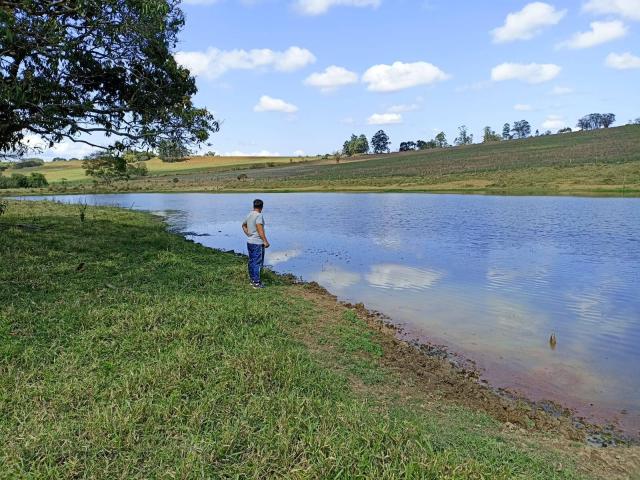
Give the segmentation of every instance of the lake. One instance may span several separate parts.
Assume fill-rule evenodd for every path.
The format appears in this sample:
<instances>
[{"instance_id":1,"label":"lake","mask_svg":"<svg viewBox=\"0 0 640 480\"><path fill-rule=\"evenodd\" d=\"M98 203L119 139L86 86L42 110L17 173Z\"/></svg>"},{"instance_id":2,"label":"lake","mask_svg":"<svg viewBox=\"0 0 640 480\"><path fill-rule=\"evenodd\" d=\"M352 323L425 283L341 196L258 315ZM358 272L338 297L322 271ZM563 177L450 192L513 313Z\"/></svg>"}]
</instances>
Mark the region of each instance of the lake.
<instances>
[{"instance_id":1,"label":"lake","mask_svg":"<svg viewBox=\"0 0 640 480\"><path fill-rule=\"evenodd\" d=\"M265 262L279 272L287 272L320 284L345 301L360 302L387 315L412 338L448 346L450 350L474 360L490 384L524 394L535 400L550 399L571 407L590 418L616 420L631 434L640 430L640 266L640 199L392 194L263 194L270 247ZM59 201L122 206L161 214L173 230L209 236L189 236L205 246L245 252L246 246L240 223L249 210L255 194L220 194L182 193L174 194L126 194L46 197ZM548 338L554 332L558 344L552 349Z\"/></svg>"}]
</instances>

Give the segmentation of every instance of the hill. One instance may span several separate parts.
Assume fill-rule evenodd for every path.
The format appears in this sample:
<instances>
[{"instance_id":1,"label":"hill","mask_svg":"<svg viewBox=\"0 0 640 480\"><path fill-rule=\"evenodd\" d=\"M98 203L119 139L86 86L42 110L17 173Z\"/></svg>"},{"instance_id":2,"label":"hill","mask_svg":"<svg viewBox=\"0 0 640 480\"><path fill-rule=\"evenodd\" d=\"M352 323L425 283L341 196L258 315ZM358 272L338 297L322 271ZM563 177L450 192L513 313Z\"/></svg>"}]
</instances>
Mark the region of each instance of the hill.
<instances>
[{"instance_id":1,"label":"hill","mask_svg":"<svg viewBox=\"0 0 640 480\"><path fill-rule=\"evenodd\" d=\"M249 157L196 157L182 163L165 164L156 159L148 162L150 176L122 183L111 188L121 191L405 191L468 192L484 193L543 194L640 195L640 126L629 125L621 127L449 148L345 158L337 165L333 159L278 157L253 158ZM82 183L83 173L80 166L70 162L61 165L49 164L38 168L21 170L42 172L54 184L64 178ZM247 177L237 175L240 169Z\"/></svg>"}]
</instances>

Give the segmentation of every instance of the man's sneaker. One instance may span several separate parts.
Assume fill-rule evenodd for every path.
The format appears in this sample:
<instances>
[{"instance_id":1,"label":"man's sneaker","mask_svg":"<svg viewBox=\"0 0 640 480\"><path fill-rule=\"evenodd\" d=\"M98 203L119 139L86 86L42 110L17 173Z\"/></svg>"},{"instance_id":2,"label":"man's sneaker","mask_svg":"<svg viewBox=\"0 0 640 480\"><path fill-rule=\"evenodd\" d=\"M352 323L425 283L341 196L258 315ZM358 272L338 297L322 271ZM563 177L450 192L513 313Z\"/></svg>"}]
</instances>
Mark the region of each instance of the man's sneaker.
<instances>
[{"instance_id":1,"label":"man's sneaker","mask_svg":"<svg viewBox=\"0 0 640 480\"><path fill-rule=\"evenodd\" d=\"M260 289L265 288L263 284L261 283L252 283L253 288L256 289Z\"/></svg>"}]
</instances>

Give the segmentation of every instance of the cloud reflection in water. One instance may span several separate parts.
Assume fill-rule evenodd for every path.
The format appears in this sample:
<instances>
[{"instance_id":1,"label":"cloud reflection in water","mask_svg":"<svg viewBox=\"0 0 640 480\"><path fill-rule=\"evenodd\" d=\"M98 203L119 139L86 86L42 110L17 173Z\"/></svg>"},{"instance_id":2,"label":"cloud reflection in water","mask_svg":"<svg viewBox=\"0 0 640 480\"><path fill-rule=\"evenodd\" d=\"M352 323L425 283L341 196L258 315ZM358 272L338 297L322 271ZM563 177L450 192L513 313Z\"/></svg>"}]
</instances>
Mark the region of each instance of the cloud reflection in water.
<instances>
[{"instance_id":1,"label":"cloud reflection in water","mask_svg":"<svg viewBox=\"0 0 640 480\"><path fill-rule=\"evenodd\" d=\"M422 290L432 287L442 279L443 274L437 271L426 269L405 266L400 264L386 263L372 266L369 273L365 277L368 283L373 287L400 290L409 289Z\"/></svg>"}]
</instances>

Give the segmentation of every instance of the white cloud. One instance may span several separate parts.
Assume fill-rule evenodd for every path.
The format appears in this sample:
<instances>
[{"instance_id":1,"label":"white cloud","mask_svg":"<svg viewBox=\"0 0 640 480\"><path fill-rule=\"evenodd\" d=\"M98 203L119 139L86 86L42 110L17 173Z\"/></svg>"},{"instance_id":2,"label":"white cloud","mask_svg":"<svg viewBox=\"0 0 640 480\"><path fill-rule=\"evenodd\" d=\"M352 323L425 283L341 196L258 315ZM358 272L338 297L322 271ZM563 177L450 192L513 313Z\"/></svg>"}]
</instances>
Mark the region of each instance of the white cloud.
<instances>
[{"instance_id":1,"label":"white cloud","mask_svg":"<svg viewBox=\"0 0 640 480\"><path fill-rule=\"evenodd\" d=\"M226 152L221 154L220 156L225 157L276 157L281 155L277 152L272 152L267 150L263 150L255 152L246 152L235 150L236 151Z\"/></svg>"},{"instance_id":2,"label":"white cloud","mask_svg":"<svg viewBox=\"0 0 640 480\"><path fill-rule=\"evenodd\" d=\"M555 130L560 129L566 126L566 122L563 117L556 115L548 115L544 122L542 124L542 128L550 130Z\"/></svg>"},{"instance_id":3,"label":"white cloud","mask_svg":"<svg viewBox=\"0 0 640 480\"><path fill-rule=\"evenodd\" d=\"M572 49L577 49L588 48L618 39L624 37L628 31L627 27L618 19L613 21L599 22L598 21L590 23L591 30L584 32L579 32L575 34L568 40L557 45L560 48L564 47Z\"/></svg>"},{"instance_id":4,"label":"white cloud","mask_svg":"<svg viewBox=\"0 0 640 480\"><path fill-rule=\"evenodd\" d=\"M388 108L387 111L389 113L401 113L413 111L420 109L420 105L416 103L412 104L404 104L394 105Z\"/></svg>"},{"instance_id":5,"label":"white cloud","mask_svg":"<svg viewBox=\"0 0 640 480\"><path fill-rule=\"evenodd\" d=\"M527 5L521 10L507 15L504 25L491 31L494 43L504 43L519 40L529 40L541 32L545 28L557 24L566 15L566 10L556 10L554 6L541 2L534 2Z\"/></svg>"},{"instance_id":6,"label":"white cloud","mask_svg":"<svg viewBox=\"0 0 640 480\"><path fill-rule=\"evenodd\" d=\"M422 85L426 85L431 84L448 79L450 76L434 65L427 62L419 62L411 63L395 62L391 65L381 64L370 67L363 75L362 80L368 84L368 90L382 92L391 92Z\"/></svg>"},{"instance_id":7,"label":"white cloud","mask_svg":"<svg viewBox=\"0 0 640 480\"><path fill-rule=\"evenodd\" d=\"M566 95L568 94L573 93L573 89L569 87L559 86L555 86L552 91L551 93L554 95Z\"/></svg>"},{"instance_id":8,"label":"white cloud","mask_svg":"<svg viewBox=\"0 0 640 480\"><path fill-rule=\"evenodd\" d=\"M335 66L329 66L324 72L318 73L314 73L305 79L304 84L318 88L323 92L327 93L347 85L353 84L358 82L358 75L342 67L340 67L333 65Z\"/></svg>"},{"instance_id":9,"label":"white cloud","mask_svg":"<svg viewBox=\"0 0 640 480\"><path fill-rule=\"evenodd\" d=\"M367 120L367 124L372 125L382 125L397 124L402 122L402 115L397 113L385 113L381 114L377 113L372 114Z\"/></svg>"},{"instance_id":10,"label":"white cloud","mask_svg":"<svg viewBox=\"0 0 640 480\"><path fill-rule=\"evenodd\" d=\"M300 149L293 151L293 155L298 156L305 156L305 151L301 149Z\"/></svg>"},{"instance_id":11,"label":"white cloud","mask_svg":"<svg viewBox=\"0 0 640 480\"><path fill-rule=\"evenodd\" d=\"M491 79L495 81L518 80L532 84L542 83L553 79L560 73L561 67L554 64L542 64L532 63L528 64L504 63L493 68L491 72Z\"/></svg>"},{"instance_id":12,"label":"white cloud","mask_svg":"<svg viewBox=\"0 0 640 480\"><path fill-rule=\"evenodd\" d=\"M608 67L620 70L635 69L640 69L640 57L634 55L629 52L626 52L621 54L614 53L610 53L606 58L605 63Z\"/></svg>"},{"instance_id":13,"label":"white cloud","mask_svg":"<svg viewBox=\"0 0 640 480\"><path fill-rule=\"evenodd\" d=\"M634 20L640 20L640 0L588 0L583 6L583 10L597 14L614 14Z\"/></svg>"},{"instance_id":14,"label":"white cloud","mask_svg":"<svg viewBox=\"0 0 640 480\"><path fill-rule=\"evenodd\" d=\"M381 0L296 0L294 4L295 8L301 13L307 15L320 15L326 13L331 8L335 6L367 7L377 8L381 4Z\"/></svg>"},{"instance_id":15,"label":"white cloud","mask_svg":"<svg viewBox=\"0 0 640 480\"><path fill-rule=\"evenodd\" d=\"M405 265L393 264L383 264L373 265L368 273L365 277L371 286L375 287L404 290L405 289L416 289L420 290L430 288L439 282L442 278L443 274L437 271L404 266Z\"/></svg>"},{"instance_id":16,"label":"white cloud","mask_svg":"<svg viewBox=\"0 0 640 480\"><path fill-rule=\"evenodd\" d=\"M298 107L281 99L274 98L267 95L264 95L260 97L258 104L254 106L254 112L273 112L294 113L298 111Z\"/></svg>"},{"instance_id":17,"label":"white cloud","mask_svg":"<svg viewBox=\"0 0 640 480\"><path fill-rule=\"evenodd\" d=\"M226 51L214 48L210 48L205 51L180 51L175 54L176 61L190 70L193 75L206 77L212 79L217 78L232 70L270 69L285 72L295 71L315 62L316 58L309 50L295 46L283 51L276 51L269 49L261 49L243 50L239 49Z\"/></svg>"},{"instance_id":18,"label":"white cloud","mask_svg":"<svg viewBox=\"0 0 640 480\"><path fill-rule=\"evenodd\" d=\"M515 104L513 108L517 111L531 111L532 109L531 105L525 104Z\"/></svg>"}]
</instances>

